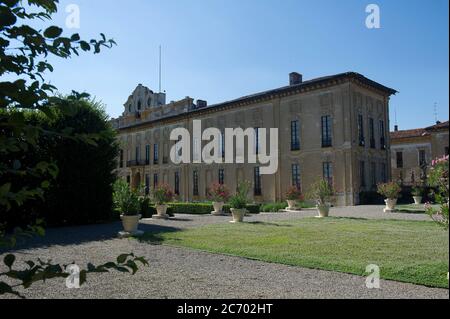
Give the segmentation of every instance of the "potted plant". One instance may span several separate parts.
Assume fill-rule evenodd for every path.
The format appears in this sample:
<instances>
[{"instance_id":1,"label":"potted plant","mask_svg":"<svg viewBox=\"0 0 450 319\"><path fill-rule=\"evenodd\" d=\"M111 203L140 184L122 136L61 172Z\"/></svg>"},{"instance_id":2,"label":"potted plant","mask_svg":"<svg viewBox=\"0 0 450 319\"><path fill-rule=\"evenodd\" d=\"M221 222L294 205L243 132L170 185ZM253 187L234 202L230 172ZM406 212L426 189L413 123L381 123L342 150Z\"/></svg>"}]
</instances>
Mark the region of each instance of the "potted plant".
<instances>
[{"instance_id":1,"label":"potted plant","mask_svg":"<svg viewBox=\"0 0 450 319\"><path fill-rule=\"evenodd\" d=\"M155 202L157 214L152 216L152 218L157 219L169 219L169 215L167 214L167 210L168 208L167 203L171 202L173 200L174 194L171 189L168 185L161 185L156 187L153 191L153 198Z\"/></svg>"},{"instance_id":2,"label":"potted plant","mask_svg":"<svg viewBox=\"0 0 450 319\"><path fill-rule=\"evenodd\" d=\"M122 236L139 235L143 233L138 230L139 221L141 218L141 205L139 191L130 189L130 186L126 182L119 178L114 185L113 200L114 207L117 212L119 212L123 224L124 232L120 235Z\"/></svg>"},{"instance_id":3,"label":"potted plant","mask_svg":"<svg viewBox=\"0 0 450 319\"><path fill-rule=\"evenodd\" d=\"M386 198L385 203L386 203L386 207L383 212L394 212L397 204L398 198L400 197L401 189L400 185L398 183L394 182L389 182L391 183L382 183L378 185L378 193Z\"/></svg>"},{"instance_id":4,"label":"potted plant","mask_svg":"<svg viewBox=\"0 0 450 319\"><path fill-rule=\"evenodd\" d=\"M422 186L418 185L414 187L413 187L412 191L412 195L414 200L415 205L421 205L422 203L423 196L424 192L424 188Z\"/></svg>"},{"instance_id":5,"label":"potted plant","mask_svg":"<svg viewBox=\"0 0 450 319\"><path fill-rule=\"evenodd\" d=\"M209 190L209 193L211 198L213 202L214 211L212 213L213 215L218 216L222 216L224 215L223 211L223 207L230 197L230 193L228 189L225 185L218 183L214 183Z\"/></svg>"},{"instance_id":6,"label":"potted plant","mask_svg":"<svg viewBox=\"0 0 450 319\"><path fill-rule=\"evenodd\" d=\"M287 210L299 210L297 206L298 202L300 201L300 202L304 200L304 198L302 194L300 189L294 186L293 186L289 188L286 194L286 197L288 205Z\"/></svg>"},{"instance_id":7,"label":"potted plant","mask_svg":"<svg viewBox=\"0 0 450 319\"><path fill-rule=\"evenodd\" d=\"M310 198L317 201L317 207L319 214L320 218L328 217L331 206L331 203L334 198L335 192L332 186L327 180L322 179L313 185L310 192Z\"/></svg>"},{"instance_id":8,"label":"potted plant","mask_svg":"<svg viewBox=\"0 0 450 319\"><path fill-rule=\"evenodd\" d=\"M238 186L236 194L230 198L229 203L231 207L231 211L232 213L233 219L232 223L242 223L247 212L246 208L248 203L248 195L250 187L250 182L241 182Z\"/></svg>"}]
</instances>

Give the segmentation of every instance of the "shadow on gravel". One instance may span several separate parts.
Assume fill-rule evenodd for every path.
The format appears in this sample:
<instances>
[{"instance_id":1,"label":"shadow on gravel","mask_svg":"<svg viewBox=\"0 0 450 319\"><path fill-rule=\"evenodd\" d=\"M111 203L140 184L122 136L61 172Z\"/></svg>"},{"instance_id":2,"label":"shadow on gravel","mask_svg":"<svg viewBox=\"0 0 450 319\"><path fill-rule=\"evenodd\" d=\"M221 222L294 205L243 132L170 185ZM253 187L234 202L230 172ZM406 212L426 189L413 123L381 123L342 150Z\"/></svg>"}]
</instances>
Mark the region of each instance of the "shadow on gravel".
<instances>
[{"instance_id":1,"label":"shadow on gravel","mask_svg":"<svg viewBox=\"0 0 450 319\"><path fill-rule=\"evenodd\" d=\"M46 235L43 237L34 237L17 243L15 247L11 249L0 248L0 255L9 252L18 252L22 250L41 248L47 248L53 246L64 246L79 245L90 242L98 242L116 239L118 238L118 233L123 230L121 222L117 222L113 223L105 224L71 227L51 228L46 230ZM161 234L167 232L181 231L181 229L156 225L152 225L141 223L138 228L146 233L155 234Z\"/></svg>"}]
</instances>

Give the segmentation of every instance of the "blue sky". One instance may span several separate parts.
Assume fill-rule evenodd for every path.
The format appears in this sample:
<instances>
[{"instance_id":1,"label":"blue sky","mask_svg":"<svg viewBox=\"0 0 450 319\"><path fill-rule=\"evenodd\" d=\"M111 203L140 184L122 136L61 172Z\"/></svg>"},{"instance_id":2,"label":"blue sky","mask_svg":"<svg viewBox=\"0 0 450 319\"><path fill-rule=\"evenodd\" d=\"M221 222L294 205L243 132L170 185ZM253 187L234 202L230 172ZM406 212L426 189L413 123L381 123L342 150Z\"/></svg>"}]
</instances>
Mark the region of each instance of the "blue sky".
<instances>
[{"instance_id":1,"label":"blue sky","mask_svg":"<svg viewBox=\"0 0 450 319\"><path fill-rule=\"evenodd\" d=\"M158 91L158 45L163 46L163 90L167 91L168 101L181 99L186 96L205 99L211 104L286 85L290 71L301 72L306 79L348 71L359 72L372 79L401 92L391 100L391 124L394 125L394 109L397 113L398 123L402 129L428 126L434 123L433 104L437 103L440 120L448 120L449 84L448 0L419 1L403 0L387 1L333 0L129 0L124 2L105 0L61 0L60 10L54 22L63 26L66 18L65 6L72 3L80 5L80 30L66 29L68 33L79 32L83 38L91 38L102 32L117 41L118 46L99 55L86 54L68 61L54 61L55 72L48 77L64 94L73 90L89 92L105 103L109 114L116 118L123 110L123 104L137 84L141 83ZM366 29L365 24L366 16L365 7L371 3L377 3L381 10L381 29Z\"/></svg>"}]
</instances>

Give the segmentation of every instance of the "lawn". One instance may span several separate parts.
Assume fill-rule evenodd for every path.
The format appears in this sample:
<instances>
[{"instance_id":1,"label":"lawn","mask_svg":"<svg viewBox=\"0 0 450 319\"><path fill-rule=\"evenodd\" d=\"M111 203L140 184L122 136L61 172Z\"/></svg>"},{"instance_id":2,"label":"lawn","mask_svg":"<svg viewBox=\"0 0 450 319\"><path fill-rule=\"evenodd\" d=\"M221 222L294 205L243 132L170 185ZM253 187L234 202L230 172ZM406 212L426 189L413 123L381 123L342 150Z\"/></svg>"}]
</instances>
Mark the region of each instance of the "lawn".
<instances>
[{"instance_id":1,"label":"lawn","mask_svg":"<svg viewBox=\"0 0 450 319\"><path fill-rule=\"evenodd\" d=\"M307 218L286 222L266 223L218 224L177 232L147 233L143 239L151 242L191 248L216 253L226 254L270 262L316 269L336 271L364 276L367 265L376 264L381 268L381 278L436 287L448 288L447 274L449 263L449 233L432 222L373 220L338 218L323 219Z\"/></svg>"}]
</instances>

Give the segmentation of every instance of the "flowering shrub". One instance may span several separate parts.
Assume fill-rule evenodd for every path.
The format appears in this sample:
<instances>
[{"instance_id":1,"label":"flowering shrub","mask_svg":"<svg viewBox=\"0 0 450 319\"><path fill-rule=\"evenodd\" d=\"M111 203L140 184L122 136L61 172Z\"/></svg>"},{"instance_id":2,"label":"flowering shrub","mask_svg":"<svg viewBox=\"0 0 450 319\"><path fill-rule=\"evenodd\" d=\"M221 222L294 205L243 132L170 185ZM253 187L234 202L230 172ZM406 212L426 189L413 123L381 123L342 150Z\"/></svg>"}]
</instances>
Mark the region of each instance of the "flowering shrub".
<instances>
[{"instance_id":1,"label":"flowering shrub","mask_svg":"<svg viewBox=\"0 0 450 319\"><path fill-rule=\"evenodd\" d=\"M323 179L322 179L317 182L313 184L308 195L309 198L316 201L319 206L323 206L328 204L326 203L333 201L335 196L335 191L333 187L327 180Z\"/></svg>"},{"instance_id":2,"label":"flowering shrub","mask_svg":"<svg viewBox=\"0 0 450 319\"><path fill-rule=\"evenodd\" d=\"M395 182L391 182L389 183L384 183L378 184L378 193L388 199L398 199L402 190L399 184Z\"/></svg>"},{"instance_id":3,"label":"flowering shrub","mask_svg":"<svg viewBox=\"0 0 450 319\"><path fill-rule=\"evenodd\" d=\"M230 196L230 192L226 186L219 183L214 183L209 190L209 194L211 198L214 202L226 202L229 200Z\"/></svg>"},{"instance_id":4,"label":"flowering shrub","mask_svg":"<svg viewBox=\"0 0 450 319\"><path fill-rule=\"evenodd\" d=\"M432 167L429 174L428 179L430 186L433 186L437 188L437 190L434 195L435 195L436 201L440 206L439 210L434 209L429 203L425 206L427 212L431 217L434 220L440 224L448 230L449 224L449 156L442 157L444 158L437 159L432 162Z\"/></svg>"},{"instance_id":5,"label":"flowering shrub","mask_svg":"<svg viewBox=\"0 0 450 319\"><path fill-rule=\"evenodd\" d=\"M163 205L173 200L174 194L169 185L160 185L153 190L153 198L157 205Z\"/></svg>"},{"instance_id":6,"label":"flowering shrub","mask_svg":"<svg viewBox=\"0 0 450 319\"><path fill-rule=\"evenodd\" d=\"M235 195L230 198L229 203L231 207L231 208L238 209L243 209L247 208L248 202L248 196L250 189L250 182L246 181L244 182L239 183L237 191Z\"/></svg>"},{"instance_id":7,"label":"flowering shrub","mask_svg":"<svg viewBox=\"0 0 450 319\"><path fill-rule=\"evenodd\" d=\"M289 188L286 194L286 196L287 200L300 201L304 201L304 197L302 194L301 190L294 186L293 186Z\"/></svg>"}]
</instances>

